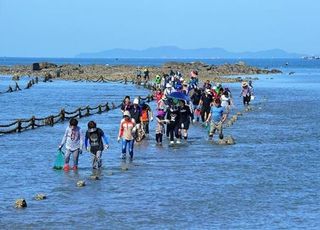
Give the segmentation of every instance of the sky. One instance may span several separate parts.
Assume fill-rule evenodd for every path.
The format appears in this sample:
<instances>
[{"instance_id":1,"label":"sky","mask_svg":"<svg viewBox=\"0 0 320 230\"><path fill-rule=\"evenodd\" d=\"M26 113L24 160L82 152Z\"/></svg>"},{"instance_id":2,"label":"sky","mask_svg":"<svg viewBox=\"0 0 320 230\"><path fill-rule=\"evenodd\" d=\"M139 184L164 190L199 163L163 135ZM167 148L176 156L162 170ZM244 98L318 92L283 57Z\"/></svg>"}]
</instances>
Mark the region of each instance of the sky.
<instances>
[{"instance_id":1,"label":"sky","mask_svg":"<svg viewBox=\"0 0 320 230\"><path fill-rule=\"evenodd\" d=\"M169 45L187 49L200 48L223 48L231 52L258 51L279 48L289 52L294 52L302 54L320 54L320 0L315 0L0 0L0 56L13 57L71 57L84 52L96 52L116 48L142 49Z\"/></svg>"}]
</instances>

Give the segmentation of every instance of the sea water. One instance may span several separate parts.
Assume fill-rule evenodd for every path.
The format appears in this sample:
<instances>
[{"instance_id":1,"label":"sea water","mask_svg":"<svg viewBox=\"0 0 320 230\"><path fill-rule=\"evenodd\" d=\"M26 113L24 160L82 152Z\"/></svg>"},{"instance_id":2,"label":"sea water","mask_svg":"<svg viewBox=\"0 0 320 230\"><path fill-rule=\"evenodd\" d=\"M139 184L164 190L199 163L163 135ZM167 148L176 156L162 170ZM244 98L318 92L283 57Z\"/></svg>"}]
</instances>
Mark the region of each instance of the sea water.
<instances>
[{"instance_id":1,"label":"sea water","mask_svg":"<svg viewBox=\"0 0 320 230\"><path fill-rule=\"evenodd\" d=\"M66 126L67 122L22 133L0 136L0 194L0 227L4 229L27 228L44 228L48 229L67 228L132 229L210 229L214 228L253 229L297 228L316 229L320 226L320 171L319 148L320 130L319 126L320 64L311 67L303 65L304 60L294 60L300 64L281 68L285 73L278 75L259 75L254 84L256 97L252 104L253 111L244 113L239 83L223 85L231 88L236 107L232 110L232 114L242 110L243 115L230 127L224 129L225 136L232 135L236 141L235 145L221 146L208 141L207 132L200 124L191 125L188 142L169 148L166 137L162 147L155 146L155 121L151 122L150 137L135 145L133 162L124 164L120 159L121 145L116 141L122 112L117 110L81 119L78 124L85 131L88 120L94 120L110 139L110 148L103 153L103 166L101 180L95 181L89 180L92 173L89 153L85 152L80 156L78 172L71 172L56 171L52 169L56 153ZM145 89L130 85L55 81L51 83L40 83L28 90L0 95L1 112L0 119L1 124L9 122L12 118L49 115L64 107L71 110L81 105L99 104L108 101L119 103L125 95L136 96L149 94ZM27 200L28 208L21 210L13 208L15 199L22 197ZM34 195L41 192L47 194L47 199L43 201L33 200ZM85 180L88 186L81 188L76 186L77 180ZM268 65L263 61L260 66ZM153 101L150 107L155 108ZM293 71L294 75L287 75Z\"/></svg>"}]
</instances>

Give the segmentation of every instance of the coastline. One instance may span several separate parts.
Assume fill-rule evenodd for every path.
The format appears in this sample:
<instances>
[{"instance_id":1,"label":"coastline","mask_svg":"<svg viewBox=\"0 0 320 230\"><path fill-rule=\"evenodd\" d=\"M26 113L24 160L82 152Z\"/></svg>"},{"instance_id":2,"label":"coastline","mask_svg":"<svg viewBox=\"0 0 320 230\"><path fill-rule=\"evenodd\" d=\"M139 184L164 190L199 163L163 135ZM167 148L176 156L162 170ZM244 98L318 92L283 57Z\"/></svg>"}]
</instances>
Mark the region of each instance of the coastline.
<instances>
[{"instance_id":1,"label":"coastline","mask_svg":"<svg viewBox=\"0 0 320 230\"><path fill-rule=\"evenodd\" d=\"M67 80L96 80L102 77L102 78L112 80L121 80L126 79L131 80L135 80L138 67L134 65L85 65L68 64L58 65L51 63L43 62L39 64L39 70L32 70L32 65L0 66L0 74L13 76L13 79L19 79L20 76L32 76L45 77L49 79L56 78ZM142 72L146 68L149 70L151 79L157 75L161 75L167 73L171 70L175 71L179 71L187 78L189 78L189 73L193 70L198 70L199 74L199 79L203 81L207 80L224 83L229 82L240 82L244 79L240 77L231 78L226 76L248 75L267 74L274 74L283 73L279 70L275 69L269 70L247 65L243 62L241 62L234 64L212 65L201 62L168 62L160 66L149 66L144 68L139 68Z\"/></svg>"}]
</instances>

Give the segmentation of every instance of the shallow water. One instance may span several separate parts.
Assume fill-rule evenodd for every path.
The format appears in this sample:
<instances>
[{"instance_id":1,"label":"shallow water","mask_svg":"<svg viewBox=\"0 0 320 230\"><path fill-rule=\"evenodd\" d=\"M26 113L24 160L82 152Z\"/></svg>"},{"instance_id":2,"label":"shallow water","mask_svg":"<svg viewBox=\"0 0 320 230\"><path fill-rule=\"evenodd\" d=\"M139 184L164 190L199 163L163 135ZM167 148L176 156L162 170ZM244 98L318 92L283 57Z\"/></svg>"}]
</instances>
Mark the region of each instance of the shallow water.
<instances>
[{"instance_id":1,"label":"shallow water","mask_svg":"<svg viewBox=\"0 0 320 230\"><path fill-rule=\"evenodd\" d=\"M1 105L0 116L0 121L2 124L9 123L20 118L30 118L34 114L37 118L52 115L57 115L63 107L67 112L72 112L81 106L82 108L86 106L95 107L100 104L113 103L116 105L120 104L125 95L128 95L132 97L139 96L147 96L148 92L131 84L122 84L119 88L119 85L115 83L87 83L58 80L46 83L40 82L29 89L24 89L20 91L10 93L0 94L0 101ZM4 76L0 78L0 89L8 86L9 85L13 86L14 84L10 78ZM30 78L22 78L20 86L25 84Z\"/></svg>"},{"instance_id":2,"label":"shallow water","mask_svg":"<svg viewBox=\"0 0 320 230\"><path fill-rule=\"evenodd\" d=\"M101 181L91 181L90 155L85 152L80 157L80 168L78 173L57 171L52 170L55 154L67 123L12 135L1 136L0 146L2 155L0 162L1 195L0 200L0 227L5 229L26 228L37 228L55 229L60 227L71 228L121 229L125 228L134 229L187 229L238 228L255 229L294 228L317 229L320 223L319 143L320 135L319 123L320 69L296 69L294 75L259 76L260 80L255 82L256 100L252 103L253 111L245 113L233 126L224 130L225 136L232 135L236 140L237 145L227 146L219 146L208 141L204 128L200 125L195 125L190 128L190 139L188 143L173 147L168 147L166 138L162 147L155 146L154 136L154 121L151 125L151 136L140 144L135 145L135 160L124 166L119 158L121 147L116 141L120 114L118 110L81 119L80 126L84 128L87 121L94 119L110 138L110 149L103 154L104 166ZM117 102L125 93L105 84L86 85L80 82L75 88L70 82L53 82L47 94L51 95L57 88L69 90L63 91L66 97L53 101L55 97L48 96L48 113L68 104L76 107L80 104L87 104L88 100L94 104L99 104L106 95L117 93L113 98ZM239 96L239 84L230 84L229 88L233 89L236 106L234 113L243 109ZM13 208L14 200L21 197L27 199L28 207L22 211ZM26 110L25 114L13 114L17 116L30 116L33 111L30 106L12 99L6 106L10 107L11 103L18 103ZM125 94L134 95L148 94L146 90L128 86ZM44 91L48 87L44 84L24 92L24 97L35 94L42 86ZM48 195L48 199L43 201L34 201L33 196L40 191ZM76 91L68 93L75 89L81 91L77 101L67 101L68 95L75 95ZM87 187L77 189L76 182L80 179L87 180ZM10 117L1 112L1 120ZM122 171L120 167L128 167L129 171ZM6 96L9 101L13 94ZM39 110L39 115L47 113Z\"/></svg>"}]
</instances>

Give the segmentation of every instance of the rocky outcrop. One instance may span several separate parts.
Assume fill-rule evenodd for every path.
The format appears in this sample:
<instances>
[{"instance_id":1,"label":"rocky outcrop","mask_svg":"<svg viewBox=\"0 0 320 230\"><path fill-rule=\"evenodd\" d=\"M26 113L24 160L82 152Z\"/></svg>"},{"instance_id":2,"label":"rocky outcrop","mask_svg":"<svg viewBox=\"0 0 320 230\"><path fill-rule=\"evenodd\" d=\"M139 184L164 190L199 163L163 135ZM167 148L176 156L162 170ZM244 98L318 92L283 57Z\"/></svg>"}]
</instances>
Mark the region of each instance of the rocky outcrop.
<instances>
[{"instance_id":1,"label":"rocky outcrop","mask_svg":"<svg viewBox=\"0 0 320 230\"><path fill-rule=\"evenodd\" d=\"M77 187L82 187L86 186L86 185L85 181L81 180L80 179L77 183Z\"/></svg>"},{"instance_id":2,"label":"rocky outcrop","mask_svg":"<svg viewBox=\"0 0 320 230\"><path fill-rule=\"evenodd\" d=\"M136 73L137 67L128 65L118 65L114 66L104 65L87 65L83 66L79 65L64 65L58 66L55 64L44 62L42 63L38 63L38 67L36 68L35 67L37 63L33 63L31 69L30 66L22 65L10 67L0 66L0 74L8 75L27 76L25 75L31 76L46 77L46 80L56 77L69 80L94 80L101 77L105 79L116 80L127 78L128 80L136 78ZM204 81L208 79L215 82L241 82L243 77L224 77L227 76L243 75L264 74L274 74L281 73L281 71L272 69L273 70L261 69L255 67L246 65L243 61L236 64L210 65L206 63L198 62L185 63L177 62L169 62L161 66L154 66L148 67L151 79L158 74L168 73L170 70L179 71L183 74L185 78L189 78L191 70L197 70L199 78ZM254 80L258 78L248 78ZM37 69L37 71L32 70Z\"/></svg>"},{"instance_id":3,"label":"rocky outcrop","mask_svg":"<svg viewBox=\"0 0 320 230\"><path fill-rule=\"evenodd\" d=\"M22 199L17 199L15 202L15 208L26 208L27 207L27 203L25 199L21 198Z\"/></svg>"},{"instance_id":4,"label":"rocky outcrop","mask_svg":"<svg viewBox=\"0 0 320 230\"><path fill-rule=\"evenodd\" d=\"M234 145L235 143L235 141L233 137L231 136L229 136L223 139L218 140L218 144L221 145Z\"/></svg>"},{"instance_id":5,"label":"rocky outcrop","mask_svg":"<svg viewBox=\"0 0 320 230\"><path fill-rule=\"evenodd\" d=\"M45 69L56 68L57 66L56 64L52 63L44 62L40 62L42 63L34 63L32 64L32 68L30 68L34 71L39 71Z\"/></svg>"},{"instance_id":6,"label":"rocky outcrop","mask_svg":"<svg viewBox=\"0 0 320 230\"><path fill-rule=\"evenodd\" d=\"M39 200L37 201L42 200L43 200L47 198L47 196L45 194L39 193L37 194L36 194L34 198L36 199L34 200Z\"/></svg>"}]
</instances>

